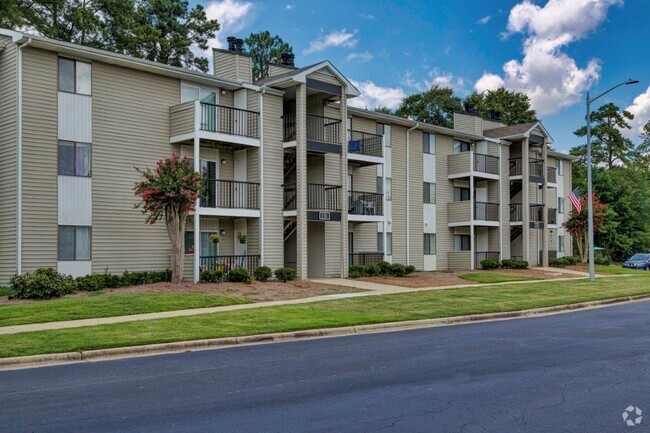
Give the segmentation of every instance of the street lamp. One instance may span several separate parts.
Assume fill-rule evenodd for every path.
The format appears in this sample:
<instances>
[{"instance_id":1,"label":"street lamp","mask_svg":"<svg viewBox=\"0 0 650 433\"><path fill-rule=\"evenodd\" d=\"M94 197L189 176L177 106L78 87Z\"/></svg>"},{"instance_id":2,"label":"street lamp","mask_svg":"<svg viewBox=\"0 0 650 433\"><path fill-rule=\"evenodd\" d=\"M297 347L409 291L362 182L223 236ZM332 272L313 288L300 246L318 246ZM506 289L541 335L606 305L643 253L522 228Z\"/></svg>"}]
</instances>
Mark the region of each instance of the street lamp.
<instances>
[{"instance_id":1,"label":"street lamp","mask_svg":"<svg viewBox=\"0 0 650 433\"><path fill-rule=\"evenodd\" d=\"M587 177L588 223L589 263L589 280L593 282L595 279L594 243L593 205L592 188L592 169L591 146L591 123L590 119L591 109L591 103L620 86L639 83L639 80L630 80L618 84L593 98L590 98L589 91L587 91L586 98L586 104L587 142Z\"/></svg>"}]
</instances>

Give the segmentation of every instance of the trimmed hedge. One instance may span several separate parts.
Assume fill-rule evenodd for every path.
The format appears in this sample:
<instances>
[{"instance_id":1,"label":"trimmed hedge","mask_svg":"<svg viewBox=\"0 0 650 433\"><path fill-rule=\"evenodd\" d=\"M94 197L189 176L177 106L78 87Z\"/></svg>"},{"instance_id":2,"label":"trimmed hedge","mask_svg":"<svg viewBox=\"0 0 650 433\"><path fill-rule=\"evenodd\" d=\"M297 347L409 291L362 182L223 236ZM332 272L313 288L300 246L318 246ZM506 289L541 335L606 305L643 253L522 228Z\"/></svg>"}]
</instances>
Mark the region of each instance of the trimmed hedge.
<instances>
[{"instance_id":1,"label":"trimmed hedge","mask_svg":"<svg viewBox=\"0 0 650 433\"><path fill-rule=\"evenodd\" d=\"M203 270L200 274L200 282L205 283L217 283L223 281L223 272L220 270Z\"/></svg>"},{"instance_id":2,"label":"trimmed hedge","mask_svg":"<svg viewBox=\"0 0 650 433\"><path fill-rule=\"evenodd\" d=\"M292 268L284 267L286 268L280 268L275 270L274 273L275 276L279 281L284 282L295 280L297 275L296 270Z\"/></svg>"},{"instance_id":3,"label":"trimmed hedge","mask_svg":"<svg viewBox=\"0 0 650 433\"><path fill-rule=\"evenodd\" d=\"M564 258L550 258L549 261L549 266L554 267L560 267L562 268L568 265L567 264L563 259Z\"/></svg>"},{"instance_id":4,"label":"trimmed hedge","mask_svg":"<svg viewBox=\"0 0 650 433\"><path fill-rule=\"evenodd\" d=\"M396 263L391 266L391 275L395 276L396 277L405 277L407 274L406 266L402 264Z\"/></svg>"},{"instance_id":5,"label":"trimmed hedge","mask_svg":"<svg viewBox=\"0 0 650 433\"><path fill-rule=\"evenodd\" d=\"M72 293L74 292L75 286L74 279L70 276L64 275L51 268L39 268L33 273L26 273L22 275L17 274L11 277L10 282L11 293L14 297L24 299L49 299Z\"/></svg>"},{"instance_id":6,"label":"trimmed hedge","mask_svg":"<svg viewBox=\"0 0 650 433\"><path fill-rule=\"evenodd\" d=\"M514 259L504 259L501 263L501 267L507 269L526 269L529 267L529 263L526 261Z\"/></svg>"},{"instance_id":7,"label":"trimmed hedge","mask_svg":"<svg viewBox=\"0 0 650 433\"><path fill-rule=\"evenodd\" d=\"M607 266L611 264L612 260L610 256L608 255L596 255L594 258L594 263L598 265L605 265Z\"/></svg>"},{"instance_id":8,"label":"trimmed hedge","mask_svg":"<svg viewBox=\"0 0 650 433\"><path fill-rule=\"evenodd\" d=\"M235 268L230 270L227 275L228 281L232 282L249 283L251 282L251 275L246 269L242 268Z\"/></svg>"},{"instance_id":9,"label":"trimmed hedge","mask_svg":"<svg viewBox=\"0 0 650 433\"><path fill-rule=\"evenodd\" d=\"M378 266L380 271L380 275L389 275L390 273L391 265L392 264L386 261L382 261L380 262L379 262L377 266Z\"/></svg>"},{"instance_id":10,"label":"trimmed hedge","mask_svg":"<svg viewBox=\"0 0 650 433\"><path fill-rule=\"evenodd\" d=\"M581 259L575 256L567 256L560 258L549 258L549 265L552 267L563 267L573 265L580 263ZM596 259L596 263L599 264L597 260ZM599 263L604 264L606 263Z\"/></svg>"},{"instance_id":11,"label":"trimmed hedge","mask_svg":"<svg viewBox=\"0 0 650 433\"><path fill-rule=\"evenodd\" d=\"M490 270L497 269L501 267L501 263L500 260L496 259L488 258L489 259L485 259L480 262L482 269L486 270Z\"/></svg>"},{"instance_id":12,"label":"trimmed hedge","mask_svg":"<svg viewBox=\"0 0 650 433\"><path fill-rule=\"evenodd\" d=\"M270 267L264 266L260 266L255 269L253 273L255 279L261 282L266 282L272 277L273 273L273 272Z\"/></svg>"},{"instance_id":13,"label":"trimmed hedge","mask_svg":"<svg viewBox=\"0 0 650 433\"><path fill-rule=\"evenodd\" d=\"M408 275L414 272L416 269L414 265L408 265L404 268L406 269L406 274Z\"/></svg>"}]
</instances>

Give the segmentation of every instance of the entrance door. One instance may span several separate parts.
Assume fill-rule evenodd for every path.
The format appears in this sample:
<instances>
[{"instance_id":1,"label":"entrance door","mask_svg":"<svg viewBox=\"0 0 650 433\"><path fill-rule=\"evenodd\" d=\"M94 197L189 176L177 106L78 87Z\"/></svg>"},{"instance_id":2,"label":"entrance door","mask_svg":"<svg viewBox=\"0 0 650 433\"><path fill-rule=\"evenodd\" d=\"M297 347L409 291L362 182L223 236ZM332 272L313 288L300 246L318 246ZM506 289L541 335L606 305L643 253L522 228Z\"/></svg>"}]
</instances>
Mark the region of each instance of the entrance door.
<instances>
[{"instance_id":1,"label":"entrance door","mask_svg":"<svg viewBox=\"0 0 650 433\"><path fill-rule=\"evenodd\" d=\"M216 161L201 160L201 170L206 179L206 197L201 199L201 206L214 208L217 207L218 195L217 189L218 181L217 183L218 176L217 172L218 168Z\"/></svg>"},{"instance_id":2,"label":"entrance door","mask_svg":"<svg viewBox=\"0 0 650 433\"><path fill-rule=\"evenodd\" d=\"M233 130L235 135L247 136L247 112L245 111L234 110L233 117ZM247 99L246 90L241 90L234 92L234 106L236 109L245 110L247 109Z\"/></svg>"},{"instance_id":3,"label":"entrance door","mask_svg":"<svg viewBox=\"0 0 650 433\"><path fill-rule=\"evenodd\" d=\"M232 189L234 207L237 208L244 209L248 208L248 184L245 183L247 179L247 150L234 151L234 174L233 191Z\"/></svg>"}]
</instances>

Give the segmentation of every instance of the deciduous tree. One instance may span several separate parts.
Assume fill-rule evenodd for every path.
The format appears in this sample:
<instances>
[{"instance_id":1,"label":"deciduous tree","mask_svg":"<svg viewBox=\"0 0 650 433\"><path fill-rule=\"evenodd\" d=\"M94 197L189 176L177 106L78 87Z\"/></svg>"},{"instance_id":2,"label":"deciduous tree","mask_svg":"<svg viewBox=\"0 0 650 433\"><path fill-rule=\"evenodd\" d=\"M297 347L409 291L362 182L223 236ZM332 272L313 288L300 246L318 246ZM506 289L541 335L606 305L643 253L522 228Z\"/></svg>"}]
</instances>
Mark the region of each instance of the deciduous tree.
<instances>
[{"instance_id":1,"label":"deciduous tree","mask_svg":"<svg viewBox=\"0 0 650 433\"><path fill-rule=\"evenodd\" d=\"M524 93L506 90L502 87L495 90L488 90L481 93L475 92L467 96L464 101L465 105L471 104L479 115L488 119L491 111L498 112L500 116L500 121L507 125L512 125L537 121L536 111L531 108L529 97Z\"/></svg>"},{"instance_id":2,"label":"deciduous tree","mask_svg":"<svg viewBox=\"0 0 650 433\"><path fill-rule=\"evenodd\" d=\"M256 33L251 33L249 37L244 40L245 48L246 52L251 55L253 67L253 79L256 80L262 78L268 77L269 73L269 63L280 63L282 53L294 54L292 46L285 42L280 36L276 35L271 36L269 30Z\"/></svg>"},{"instance_id":3,"label":"deciduous tree","mask_svg":"<svg viewBox=\"0 0 650 433\"><path fill-rule=\"evenodd\" d=\"M415 120L449 128L453 128L453 112L462 110L461 101L459 97L455 96L451 88L441 87L436 85L424 92L410 95L404 98L395 112L396 115L403 117L409 117Z\"/></svg>"},{"instance_id":4,"label":"deciduous tree","mask_svg":"<svg viewBox=\"0 0 650 433\"><path fill-rule=\"evenodd\" d=\"M565 223L561 224L574 239L578 249L579 254L583 263L587 262L588 242L587 232L588 228L587 193L581 199L581 212L579 213L573 208L570 217ZM594 232L596 233L604 227L607 211L607 206L599 201L596 196L593 196L594 222Z\"/></svg>"}]
</instances>

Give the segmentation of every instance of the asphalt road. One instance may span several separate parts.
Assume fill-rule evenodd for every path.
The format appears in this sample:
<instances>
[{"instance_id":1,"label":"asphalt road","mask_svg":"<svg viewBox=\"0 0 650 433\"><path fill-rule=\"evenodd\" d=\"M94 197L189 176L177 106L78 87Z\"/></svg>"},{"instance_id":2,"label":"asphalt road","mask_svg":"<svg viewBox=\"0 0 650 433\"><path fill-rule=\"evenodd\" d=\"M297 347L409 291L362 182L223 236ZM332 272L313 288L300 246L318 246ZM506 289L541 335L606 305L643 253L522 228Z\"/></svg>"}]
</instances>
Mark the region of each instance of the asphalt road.
<instances>
[{"instance_id":1,"label":"asphalt road","mask_svg":"<svg viewBox=\"0 0 650 433\"><path fill-rule=\"evenodd\" d=\"M190 353L0 372L0 432L304 432L590 432L650 432L650 379L648 374L650 339L650 301L546 317L233 348ZM622 413L630 404L649 411L640 424L630 427L623 422Z\"/></svg>"}]
</instances>

